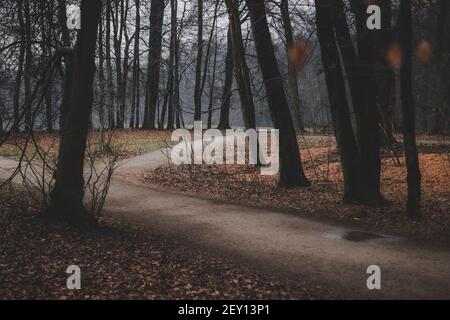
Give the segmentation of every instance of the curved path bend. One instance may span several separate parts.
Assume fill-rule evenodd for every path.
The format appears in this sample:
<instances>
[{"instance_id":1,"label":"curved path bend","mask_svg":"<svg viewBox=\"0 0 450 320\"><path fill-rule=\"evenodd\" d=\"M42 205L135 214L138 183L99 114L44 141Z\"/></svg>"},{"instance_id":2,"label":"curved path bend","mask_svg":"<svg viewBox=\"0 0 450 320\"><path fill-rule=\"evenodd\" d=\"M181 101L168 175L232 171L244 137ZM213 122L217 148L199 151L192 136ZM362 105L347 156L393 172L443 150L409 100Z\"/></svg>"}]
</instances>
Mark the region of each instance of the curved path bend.
<instances>
[{"instance_id":1,"label":"curved path bend","mask_svg":"<svg viewBox=\"0 0 450 320\"><path fill-rule=\"evenodd\" d=\"M161 150L125 161L119 168L117 177L113 180L105 211L107 215L149 228L153 232L178 239L221 255L250 265L262 272L278 276L287 281L294 282L300 279L312 279L324 287L334 291L347 298L392 299L450 299L450 247L440 246L429 243L420 243L413 240L397 238L386 235L381 238L358 242L344 240L343 235L350 230L325 223L310 220L287 213L224 203L161 191L148 186L125 180L122 176L131 170L146 170L167 164L167 156ZM381 269L381 290L368 291L366 283L368 277L367 268L371 265L378 265ZM6 169L14 167L14 161L0 159L0 177L5 177Z\"/></svg>"},{"instance_id":2,"label":"curved path bend","mask_svg":"<svg viewBox=\"0 0 450 320\"><path fill-rule=\"evenodd\" d=\"M146 170L167 164L167 149L163 153L159 151L126 161L119 169L118 178L114 180L106 210L111 215L133 221L149 228L153 231L189 242L193 246L200 246L243 261L260 270L274 274L278 274L290 282L303 277L314 279L349 298L363 298L450 299L450 246L440 246L384 235L380 238L358 242L344 240L344 235L350 232L360 230L349 229L307 219L289 213L230 204L162 191L145 185L125 181L119 177L129 170ZM367 290L367 268L371 265L378 265L381 269L382 290L377 291Z\"/></svg>"}]
</instances>

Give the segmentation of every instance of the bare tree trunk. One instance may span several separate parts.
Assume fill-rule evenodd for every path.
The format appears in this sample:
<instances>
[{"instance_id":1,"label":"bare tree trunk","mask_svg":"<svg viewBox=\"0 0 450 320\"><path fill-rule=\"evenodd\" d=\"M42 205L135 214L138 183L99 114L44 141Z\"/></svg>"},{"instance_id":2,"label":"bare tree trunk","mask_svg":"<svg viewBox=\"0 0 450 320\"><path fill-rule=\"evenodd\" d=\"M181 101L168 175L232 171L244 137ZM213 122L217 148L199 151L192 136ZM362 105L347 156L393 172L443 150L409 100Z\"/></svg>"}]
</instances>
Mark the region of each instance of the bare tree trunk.
<instances>
[{"instance_id":1,"label":"bare tree trunk","mask_svg":"<svg viewBox=\"0 0 450 320\"><path fill-rule=\"evenodd\" d=\"M356 18L358 56L356 54L345 17L344 6L342 1L331 4L336 12L335 32L338 36L338 43L340 48L345 69L348 75L348 84L351 95L351 103L355 116L355 133L358 151L358 158L357 165L358 169L356 193L348 195L347 201L351 202L374 205L385 203L380 191L380 181L381 167L379 133L378 121L379 117L376 100L375 58L373 44L373 33L366 28L366 17L367 3L362 0L351 0L350 4Z\"/></svg>"},{"instance_id":2,"label":"bare tree trunk","mask_svg":"<svg viewBox=\"0 0 450 320\"><path fill-rule=\"evenodd\" d=\"M386 146L392 146L395 142L393 120L393 109L391 105L391 95L394 88L394 73L387 60L386 59L386 53L388 48L392 41L392 0L380 0L379 3L381 9L382 19L382 29L375 31L374 37L376 46L376 68L375 66L377 83L377 101L380 117L380 124L381 130L380 134L382 144Z\"/></svg>"},{"instance_id":3,"label":"bare tree trunk","mask_svg":"<svg viewBox=\"0 0 450 320\"><path fill-rule=\"evenodd\" d=\"M171 55L169 64L170 64L168 77L167 90L168 108L167 112L168 116L167 125L167 129L170 130L174 129L174 115L175 117L174 110L174 95L173 91L174 85L174 57L175 56ZM164 130L164 126L159 128ZM173 51L173 47L171 50Z\"/></svg>"},{"instance_id":4,"label":"bare tree trunk","mask_svg":"<svg viewBox=\"0 0 450 320\"><path fill-rule=\"evenodd\" d=\"M3 94L3 90L4 89L0 88L0 135L4 133L3 115L5 111L5 104Z\"/></svg>"},{"instance_id":5,"label":"bare tree trunk","mask_svg":"<svg viewBox=\"0 0 450 320\"><path fill-rule=\"evenodd\" d=\"M113 32L113 45L115 57L114 63L115 61L116 85L116 96L115 94L116 102L115 110L116 114L116 128L123 128L123 120L121 117L121 110L122 96L121 96L123 88L122 87L122 41L123 35L122 31L123 29L119 24L121 21L120 16L123 12L124 0L117 0L112 2L114 3L113 10L112 18Z\"/></svg>"},{"instance_id":6,"label":"bare tree trunk","mask_svg":"<svg viewBox=\"0 0 450 320\"><path fill-rule=\"evenodd\" d=\"M140 105L140 35L141 31L140 20L140 0L135 0L135 8L136 12L135 21L136 27L135 25L134 44L134 53L133 66L132 97L132 104L130 124L130 128L139 128L138 118L137 113L139 113Z\"/></svg>"},{"instance_id":7,"label":"bare tree trunk","mask_svg":"<svg viewBox=\"0 0 450 320\"><path fill-rule=\"evenodd\" d=\"M149 51L146 96L144 120L143 129L155 129L156 110L159 94L160 72L161 58L162 36L162 29L164 14L164 0L155 0L151 2L150 28Z\"/></svg>"},{"instance_id":8,"label":"bare tree trunk","mask_svg":"<svg viewBox=\"0 0 450 320\"><path fill-rule=\"evenodd\" d=\"M437 99L438 103L437 110L435 111L436 115L439 119L434 120L436 124L434 129L434 133L443 133L445 130L448 135L450 132L450 75L449 77L450 69L450 2L443 0L439 0L438 5L439 12L438 31L439 29L438 38L439 43L438 54L439 82L438 87L438 95Z\"/></svg>"},{"instance_id":9,"label":"bare tree trunk","mask_svg":"<svg viewBox=\"0 0 450 320\"><path fill-rule=\"evenodd\" d=\"M121 100L120 107L121 105L120 113L120 117L122 122L121 127L125 128L126 115L127 103L126 104L127 98L127 91L129 79L130 59L130 47L132 42L130 39L126 25L127 25L128 16L129 8L129 0L125 0L125 5L124 12L121 19L121 23L125 40L124 51L124 57L122 63L122 79Z\"/></svg>"},{"instance_id":10,"label":"bare tree trunk","mask_svg":"<svg viewBox=\"0 0 450 320\"><path fill-rule=\"evenodd\" d=\"M420 213L421 189L421 175L419 167L419 161L416 142L415 127L415 109L413 92L412 73L412 56L413 52L412 21L412 3L408 0L401 0L400 9L400 33L402 41L402 48L403 56L401 70L401 81L403 122L403 134L407 171L408 194L407 207L408 214L412 217L417 217Z\"/></svg>"},{"instance_id":11,"label":"bare tree trunk","mask_svg":"<svg viewBox=\"0 0 450 320\"><path fill-rule=\"evenodd\" d=\"M289 88L290 108L293 118L294 124L297 130L304 132L305 130L301 114L300 105L301 105L300 100L298 89L297 71L291 59L288 59L288 80ZM284 29L286 38L287 52L293 47L294 43L294 37L292 29L290 14L289 9L289 0L281 0L281 12Z\"/></svg>"},{"instance_id":12,"label":"bare tree trunk","mask_svg":"<svg viewBox=\"0 0 450 320\"><path fill-rule=\"evenodd\" d=\"M342 164L344 179L344 201L353 201L358 191L358 174L357 170L358 152L349 109L349 102L347 98L343 72L343 67L339 56L338 41L336 37L336 30L335 25L337 24L336 7L332 0L315 0L316 13L319 41L321 48L322 61L325 74L330 105L337 143Z\"/></svg>"},{"instance_id":13,"label":"bare tree trunk","mask_svg":"<svg viewBox=\"0 0 450 320\"><path fill-rule=\"evenodd\" d=\"M26 131L32 130L32 103L31 98L32 60L32 30L30 9L30 4L29 0L25 0L24 5L25 29L25 50L26 54L25 59L25 66L24 70L25 74L25 109L25 119Z\"/></svg>"},{"instance_id":14,"label":"bare tree trunk","mask_svg":"<svg viewBox=\"0 0 450 320\"><path fill-rule=\"evenodd\" d=\"M203 0L197 0L197 20L198 24L197 39L197 53L196 70L196 74L194 94L194 106L195 110L194 121L202 121L202 95L201 91L202 73L203 51L203 16L204 12L203 7Z\"/></svg>"},{"instance_id":15,"label":"bare tree trunk","mask_svg":"<svg viewBox=\"0 0 450 320\"><path fill-rule=\"evenodd\" d=\"M225 77L221 104L219 126L217 127L221 130L225 130L230 128L230 121L229 117L230 113L230 105L232 93L233 77L233 63L232 40L232 36L231 23L228 28L227 39L227 51L225 65Z\"/></svg>"},{"instance_id":16,"label":"bare tree trunk","mask_svg":"<svg viewBox=\"0 0 450 320\"><path fill-rule=\"evenodd\" d=\"M130 50L131 42L125 26L124 29L125 41L124 54L124 58L122 64L122 82L120 110L120 117L122 122L121 127L123 128L125 127L127 98L127 90L129 79L130 56ZM126 23L126 19L124 19L124 24ZM127 4L128 6L128 1Z\"/></svg>"},{"instance_id":17,"label":"bare tree trunk","mask_svg":"<svg viewBox=\"0 0 450 320\"><path fill-rule=\"evenodd\" d=\"M67 113L64 119L60 143L57 171L55 176L56 182L51 195L51 202L43 216L53 219L65 221L76 224L90 221L83 204L84 188L83 168L90 115L92 110L93 92L93 85L95 70L95 53L97 41L97 30L101 15L102 4L101 0L81 0L81 21L82 27L79 33L76 47L73 53L73 61L72 86L70 92L71 99L67 107Z\"/></svg>"},{"instance_id":18,"label":"bare tree trunk","mask_svg":"<svg viewBox=\"0 0 450 320\"><path fill-rule=\"evenodd\" d=\"M310 186L310 183L304 173L302 164L295 130L289 108L280 72L278 68L271 37L267 21L264 0L246 0L250 15L253 34L259 63L263 76L269 108L273 119L274 124L280 131L280 186L285 187Z\"/></svg>"},{"instance_id":19,"label":"bare tree trunk","mask_svg":"<svg viewBox=\"0 0 450 320\"><path fill-rule=\"evenodd\" d=\"M67 13L66 0L58 0L58 19L59 27L61 30L62 38L62 42L63 46L68 47L70 46L70 36L69 31L67 27Z\"/></svg>"},{"instance_id":20,"label":"bare tree trunk","mask_svg":"<svg viewBox=\"0 0 450 320\"><path fill-rule=\"evenodd\" d=\"M216 77L217 57L218 46L217 31L216 33L215 45L214 52L214 56L212 70L212 74L210 84L209 100L208 111L208 123L207 125L208 129L212 129L213 106L214 100L214 94Z\"/></svg>"},{"instance_id":21,"label":"bare tree trunk","mask_svg":"<svg viewBox=\"0 0 450 320\"><path fill-rule=\"evenodd\" d=\"M24 0L18 0L17 5L17 15L20 27L20 50L17 70L14 88L13 101L13 131L17 134L20 130L20 121L19 116L20 110L20 99L22 83L24 63L25 57L25 41L26 43L25 34L25 24L23 16L23 10Z\"/></svg>"},{"instance_id":22,"label":"bare tree trunk","mask_svg":"<svg viewBox=\"0 0 450 320\"><path fill-rule=\"evenodd\" d=\"M170 52L168 74L168 93L169 97L168 118L167 129L171 130L174 128L175 116L175 102L174 100L175 96L174 92L175 72L176 44L178 35L177 30L177 0L170 0L171 10L171 24L170 47Z\"/></svg>"},{"instance_id":23,"label":"bare tree trunk","mask_svg":"<svg viewBox=\"0 0 450 320\"><path fill-rule=\"evenodd\" d=\"M183 7L182 14L180 19L177 33L177 38L175 48L176 55L175 56L175 71L174 94L174 102L175 106L174 107L176 111L176 123L178 128L186 127L185 126L183 112L180 99L180 83L181 79L180 70L180 43L183 36L184 29L184 25L188 2L184 2Z\"/></svg>"},{"instance_id":24,"label":"bare tree trunk","mask_svg":"<svg viewBox=\"0 0 450 320\"><path fill-rule=\"evenodd\" d=\"M103 34L104 30L102 21L100 21L98 31L99 35L98 36L98 53L99 57L98 68L99 95L98 108L99 121L100 131L100 142L101 148L105 148L104 130L106 126L105 123L105 80L105 74L104 69L105 59L103 38Z\"/></svg>"},{"instance_id":25,"label":"bare tree trunk","mask_svg":"<svg viewBox=\"0 0 450 320\"><path fill-rule=\"evenodd\" d=\"M172 85L170 81L167 81L166 86L162 108L159 120L159 124L158 126L160 130L164 130L165 128L165 122L168 106L170 98L171 85Z\"/></svg>"},{"instance_id":26,"label":"bare tree trunk","mask_svg":"<svg viewBox=\"0 0 450 320\"><path fill-rule=\"evenodd\" d=\"M233 61L234 73L239 93L244 122L246 129L256 128L256 123L255 108L252 89L250 79L249 69L246 61L245 50L242 38L241 19L240 21L239 9L235 0L225 0L228 10L232 33L232 43Z\"/></svg>"},{"instance_id":27,"label":"bare tree trunk","mask_svg":"<svg viewBox=\"0 0 450 320\"><path fill-rule=\"evenodd\" d=\"M41 38L42 61L45 62L49 57L51 53L52 49L52 16L53 12L49 11L51 8L47 9L46 5L46 1L40 0L39 5L40 16ZM49 82L45 92L44 91L45 99L45 107L46 125L46 129L48 133L53 133L52 107L52 82L49 78ZM49 7L52 3L48 3Z\"/></svg>"},{"instance_id":28,"label":"bare tree trunk","mask_svg":"<svg viewBox=\"0 0 450 320\"><path fill-rule=\"evenodd\" d=\"M111 1L106 1L106 28L105 43L106 59L107 77L108 97L109 95L108 104L108 117L109 129L112 129L116 127L115 114L114 110L115 108L115 94L116 96L113 79L113 73L111 51L111 18L112 14Z\"/></svg>"},{"instance_id":29,"label":"bare tree trunk","mask_svg":"<svg viewBox=\"0 0 450 320\"><path fill-rule=\"evenodd\" d=\"M210 64L210 58L212 45L215 31L216 31L216 27L218 15L218 11L220 2L218 1L215 3L214 10L212 26L211 28L207 46L204 60L203 75L201 79L200 93L200 97L203 97L204 90L206 85L208 73L210 70L209 66Z\"/></svg>"},{"instance_id":30,"label":"bare tree trunk","mask_svg":"<svg viewBox=\"0 0 450 320\"><path fill-rule=\"evenodd\" d=\"M71 99L70 96L70 89L72 86L72 82L73 62L71 57L65 56L64 59L64 65L65 67L62 86L62 90L63 94L62 101L60 109L60 113L59 124L60 130L62 130L64 119L66 115L67 111L67 106ZM71 47L70 35L67 26L67 15L66 0L58 0L58 21L62 36L62 46L66 48Z\"/></svg>"},{"instance_id":31,"label":"bare tree trunk","mask_svg":"<svg viewBox=\"0 0 450 320\"><path fill-rule=\"evenodd\" d=\"M122 61L123 38L126 37L126 20L128 12L129 0L120 0L115 2L114 14L113 18L114 40L115 63L116 69L117 94L116 121L116 127L122 129L124 128L124 123L126 94L127 70L124 70L124 66L128 66L128 54L129 44L126 40L124 51L124 57Z\"/></svg>"},{"instance_id":32,"label":"bare tree trunk","mask_svg":"<svg viewBox=\"0 0 450 320\"><path fill-rule=\"evenodd\" d=\"M175 115L176 127L181 129L182 125L182 112L180 102L180 75L179 71L180 67L180 37L182 32L183 22L182 20L180 27L178 27L178 15L174 20L176 32L176 36L174 46L174 56L175 54L174 71L173 104ZM175 3L177 9L176 12L178 12L178 3L176 0Z\"/></svg>"},{"instance_id":33,"label":"bare tree trunk","mask_svg":"<svg viewBox=\"0 0 450 320\"><path fill-rule=\"evenodd\" d=\"M360 93L360 102L356 101L354 105L359 124L358 137L360 152L360 170L359 174L360 180L360 200L368 204L376 204L384 202L380 189L381 162L380 155L380 141L378 121L379 115L377 104L375 69L374 38L374 32L367 30L366 22L367 17L366 12L369 5L365 0L350 0L352 8L356 15L356 21L358 52L358 63L357 74L354 82L355 90Z\"/></svg>"}]
</instances>

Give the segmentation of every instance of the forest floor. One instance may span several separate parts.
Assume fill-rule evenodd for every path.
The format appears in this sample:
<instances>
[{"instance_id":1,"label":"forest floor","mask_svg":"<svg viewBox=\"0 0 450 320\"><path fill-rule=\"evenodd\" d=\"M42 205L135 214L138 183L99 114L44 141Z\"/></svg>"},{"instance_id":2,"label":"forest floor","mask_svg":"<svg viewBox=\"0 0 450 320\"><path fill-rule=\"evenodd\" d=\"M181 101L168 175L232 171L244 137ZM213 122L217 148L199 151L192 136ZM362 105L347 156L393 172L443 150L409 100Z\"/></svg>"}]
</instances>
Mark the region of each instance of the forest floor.
<instances>
[{"instance_id":1,"label":"forest floor","mask_svg":"<svg viewBox=\"0 0 450 320\"><path fill-rule=\"evenodd\" d=\"M449 298L450 294L450 258L448 241L442 242L417 240L406 237L401 237L378 231L374 228L361 228L347 222L338 224L335 220L305 216L291 210L276 208L270 205L251 206L233 201L212 199L210 195L199 194L196 190L202 187L191 183L188 177L181 177L178 184L191 186L188 192L169 192L158 185L151 185L144 179L140 183L136 180L147 170L164 170L167 166L167 156L159 150L136 158L126 160L119 168L111 187L110 194L105 210L106 216L148 229L161 236L179 240L192 247L203 249L254 267L265 274L280 276L289 283L298 283L313 279L319 283L319 288L329 288L344 298L413 299ZM367 291L367 267L374 264L380 266L383 276L382 291ZM243 182L241 192L251 198L250 192ZM319 207L322 200L316 193L311 195ZM329 210L336 213L331 203ZM224 178L213 176L219 180Z\"/></svg>"},{"instance_id":2,"label":"forest floor","mask_svg":"<svg viewBox=\"0 0 450 320\"><path fill-rule=\"evenodd\" d=\"M102 220L101 227L80 229L48 224L35 218L36 210L21 194L14 196L3 190L0 195L0 300L8 299L178 299L335 299L339 295L306 279L291 283L277 277L261 273L250 266L231 261L211 252L187 245L175 239L153 233L146 229L123 223L111 218ZM68 290L66 286L68 265L79 265L82 271L82 290L76 291Z\"/></svg>"},{"instance_id":3,"label":"forest floor","mask_svg":"<svg viewBox=\"0 0 450 320\"><path fill-rule=\"evenodd\" d=\"M283 209L304 217L330 221L397 235L450 243L450 141L443 137L418 136L422 177L422 212L420 220L412 220L406 216L405 205L407 194L405 162L401 145L382 150L382 178L381 183L382 193L389 202L388 206L372 207L342 204L343 176L338 154L333 138L322 136L308 136L298 138L302 149L302 158L306 173L313 184L310 188L279 189L277 185L278 176L260 176L260 169L254 166L226 165L206 166L163 166L153 170L135 173L134 178L151 185L170 191L211 199L271 209Z\"/></svg>"},{"instance_id":4,"label":"forest floor","mask_svg":"<svg viewBox=\"0 0 450 320\"><path fill-rule=\"evenodd\" d=\"M409 231L397 230L399 234L442 241L446 243L423 241L389 235L389 226L373 222L391 219L396 227L413 222L404 220L403 199L389 208L365 208L339 204L339 167L332 139L327 137L307 137L309 150L303 155L308 174L315 185L307 189L279 190L271 181L264 181L252 167L221 168L213 167L173 167L165 165L167 158L160 150L124 160L113 180L100 229L80 230L48 225L34 218L36 211L20 193L15 198L5 193L0 194L0 279L4 285L0 286L0 297L69 299L76 298L255 298L317 299L338 298L448 298L450 294L450 258L445 233L449 226L444 210L448 213L448 169L447 146L425 145L421 147L425 180L430 182L437 193L434 211ZM390 200L401 182L404 168L395 166L391 151L385 151L383 160L385 176L394 179L382 188ZM73 293L65 289L65 269L72 264L78 264L85 272L82 291ZM382 267L383 291L367 291L367 267L374 264ZM283 206L297 200L297 207ZM305 203L314 207L309 212L305 208ZM430 195L425 198L425 204L433 199ZM219 188L226 188L226 194L218 192ZM11 164L6 160L2 160L2 166ZM214 185L212 180L220 180L220 185ZM433 175L426 173L432 167ZM423 221L428 227L420 227Z\"/></svg>"}]
</instances>

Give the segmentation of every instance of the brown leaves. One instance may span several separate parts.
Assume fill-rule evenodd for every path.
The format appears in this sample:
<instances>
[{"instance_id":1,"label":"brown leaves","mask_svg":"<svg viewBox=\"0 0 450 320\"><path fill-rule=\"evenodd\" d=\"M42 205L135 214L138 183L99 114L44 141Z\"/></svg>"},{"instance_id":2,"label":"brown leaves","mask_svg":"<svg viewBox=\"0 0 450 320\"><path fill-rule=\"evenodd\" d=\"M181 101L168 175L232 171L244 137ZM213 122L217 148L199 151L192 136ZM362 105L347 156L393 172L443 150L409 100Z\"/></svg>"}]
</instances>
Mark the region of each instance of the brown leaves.
<instances>
[{"instance_id":1,"label":"brown leaves","mask_svg":"<svg viewBox=\"0 0 450 320\"><path fill-rule=\"evenodd\" d=\"M303 282L300 288L292 284L288 285L273 278L264 276L243 264L236 265L213 253L190 247L176 240L160 235L155 235L146 230L130 227L118 221L103 222L104 227L81 230L45 224L26 212L26 202L20 194L16 199L3 192L0 195L0 299L58 299L62 300L79 299L258 299L306 299L322 297L332 297L332 293L322 292ZM67 277L65 270L72 264L80 265L82 275L82 291L70 291L65 288Z\"/></svg>"},{"instance_id":2,"label":"brown leaves","mask_svg":"<svg viewBox=\"0 0 450 320\"><path fill-rule=\"evenodd\" d=\"M146 173L144 181L158 185L165 189L199 195L209 198L259 206L267 208L295 209L299 214L311 217L321 217L384 230L388 233L396 233L420 238L439 239L450 239L450 168L450 160L436 148L426 151L430 153L420 155L421 167L423 178L423 220L418 224L408 219L405 211L406 193L407 191L405 166L398 167L389 150L383 152L382 193L393 203L391 207L375 208L345 205L341 202L343 181L342 171L337 151L334 146L329 146L326 141L321 141L324 147L301 151L307 176L314 182L312 187L304 189L278 189L276 182L278 177L262 177L255 166L191 166L163 168ZM402 150L398 150L398 154L402 155ZM404 160L400 158L403 165Z\"/></svg>"}]
</instances>

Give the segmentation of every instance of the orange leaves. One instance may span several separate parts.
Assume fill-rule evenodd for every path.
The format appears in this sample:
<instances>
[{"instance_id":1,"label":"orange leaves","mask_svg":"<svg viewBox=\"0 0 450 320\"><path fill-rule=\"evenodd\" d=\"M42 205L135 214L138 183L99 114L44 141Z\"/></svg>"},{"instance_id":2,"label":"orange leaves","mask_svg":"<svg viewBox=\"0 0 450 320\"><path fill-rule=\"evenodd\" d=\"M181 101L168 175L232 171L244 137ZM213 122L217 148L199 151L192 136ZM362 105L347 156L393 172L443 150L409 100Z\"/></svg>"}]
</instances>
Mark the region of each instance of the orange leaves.
<instances>
[{"instance_id":1,"label":"orange leaves","mask_svg":"<svg viewBox=\"0 0 450 320\"><path fill-rule=\"evenodd\" d=\"M386 55L385 57L387 62L391 68L396 69L400 69L402 62L403 55L402 50L400 43L396 42L395 42L390 45L386 51Z\"/></svg>"},{"instance_id":2,"label":"orange leaves","mask_svg":"<svg viewBox=\"0 0 450 320\"><path fill-rule=\"evenodd\" d=\"M385 58L390 67L397 70L401 68L403 57L403 52L400 42L393 42L387 49L385 53ZM416 52L416 56L418 61L423 63L427 63L431 62L433 55L433 50L431 44L426 40L421 40L417 46Z\"/></svg>"},{"instance_id":3,"label":"orange leaves","mask_svg":"<svg viewBox=\"0 0 450 320\"><path fill-rule=\"evenodd\" d=\"M433 52L431 45L428 41L424 40L422 40L419 44L416 52L418 60L424 63L426 63L430 62L432 58Z\"/></svg>"},{"instance_id":4,"label":"orange leaves","mask_svg":"<svg viewBox=\"0 0 450 320\"><path fill-rule=\"evenodd\" d=\"M289 51L288 53L289 59L292 65L296 71L297 72L301 71L305 63L306 59L308 55L308 47L306 42L302 40L300 41L296 41L290 49L289 47Z\"/></svg>"}]
</instances>

